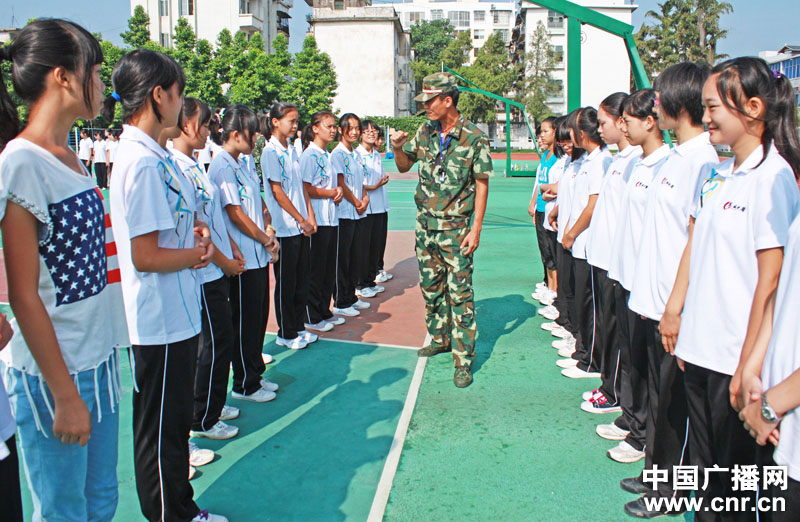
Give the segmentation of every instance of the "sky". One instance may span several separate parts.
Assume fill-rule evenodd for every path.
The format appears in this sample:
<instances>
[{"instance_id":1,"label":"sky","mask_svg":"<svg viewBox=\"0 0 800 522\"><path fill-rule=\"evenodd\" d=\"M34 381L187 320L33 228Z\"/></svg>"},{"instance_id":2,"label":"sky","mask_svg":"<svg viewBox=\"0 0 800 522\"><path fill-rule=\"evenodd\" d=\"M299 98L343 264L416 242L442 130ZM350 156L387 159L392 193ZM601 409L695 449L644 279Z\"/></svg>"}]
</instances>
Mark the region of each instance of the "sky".
<instances>
[{"instance_id":1,"label":"sky","mask_svg":"<svg viewBox=\"0 0 800 522\"><path fill-rule=\"evenodd\" d=\"M730 33L720 44L717 52L734 56L755 55L762 50L777 50L785 44L800 44L800 31L797 24L800 19L800 3L796 0L771 0L767 2L748 0L730 0L735 12L722 18L722 24ZM121 45L119 33L127 29L127 20L130 14L130 0L3 0L0 6L0 27L22 26L28 18L46 16L67 18L82 25L93 32L101 32L104 38ZM290 12L290 52L300 51L308 25L305 19L311 10L304 0L295 0ZM636 28L640 26L647 11L658 10L658 2L654 0L641 0L635 3L639 6L633 15L633 23Z\"/></svg>"}]
</instances>

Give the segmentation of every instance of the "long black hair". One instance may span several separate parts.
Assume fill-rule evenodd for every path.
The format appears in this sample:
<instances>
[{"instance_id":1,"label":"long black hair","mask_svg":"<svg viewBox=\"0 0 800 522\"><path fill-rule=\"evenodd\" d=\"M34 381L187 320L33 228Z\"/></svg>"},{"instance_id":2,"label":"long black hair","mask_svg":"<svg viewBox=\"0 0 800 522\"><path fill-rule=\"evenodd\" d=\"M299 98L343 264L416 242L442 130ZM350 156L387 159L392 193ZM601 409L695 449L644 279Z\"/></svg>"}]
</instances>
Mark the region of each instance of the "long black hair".
<instances>
[{"instance_id":1,"label":"long black hair","mask_svg":"<svg viewBox=\"0 0 800 522\"><path fill-rule=\"evenodd\" d=\"M710 67L705 63L700 64L689 62L683 62L671 66L659 74L654 83L654 89L658 92L660 109L671 118L677 119L683 110L687 112L693 125L697 126L702 125L702 120L704 109L702 102L702 88L710 73Z\"/></svg>"},{"instance_id":2,"label":"long black hair","mask_svg":"<svg viewBox=\"0 0 800 522\"><path fill-rule=\"evenodd\" d=\"M146 49L139 49L130 52L123 56L114 68L112 75L112 84L115 92L118 96L119 100L111 96L107 97L104 102L102 112L103 117L109 121L113 120L115 106L118 100L122 105L123 111L123 121L129 123L134 115L147 105L151 107L158 121L161 122L162 117L153 99L153 92L156 87L160 87L165 90L177 83L179 94L183 93L185 86L185 77L182 67L175 60L164 54Z\"/></svg>"},{"instance_id":3,"label":"long black hair","mask_svg":"<svg viewBox=\"0 0 800 522\"><path fill-rule=\"evenodd\" d=\"M249 139L251 144L255 135L259 130L259 122L255 113L249 108L243 105L237 104L230 106L224 110L221 120L218 125L214 125L214 129L210 128L212 140L218 145L223 145L234 131L241 133Z\"/></svg>"},{"instance_id":4,"label":"long black hair","mask_svg":"<svg viewBox=\"0 0 800 522\"><path fill-rule=\"evenodd\" d=\"M314 141L314 137L313 127L320 124L323 119L327 117L333 118L335 124L335 118L331 111L323 110L312 114L310 119L310 123L303 128L301 136L302 145L304 150L307 148L310 143Z\"/></svg>"},{"instance_id":5,"label":"long black hair","mask_svg":"<svg viewBox=\"0 0 800 522\"><path fill-rule=\"evenodd\" d=\"M272 119L276 119L280 120L292 111L299 112L295 104L287 102L276 102L271 108L269 112L260 122L260 131L266 140L270 139L274 131L274 128L272 123Z\"/></svg>"},{"instance_id":6,"label":"long black hair","mask_svg":"<svg viewBox=\"0 0 800 522\"><path fill-rule=\"evenodd\" d=\"M190 97L184 99L182 111L182 125L187 121L196 116L198 121L198 126L201 126L207 123L210 123L212 113L211 110L207 104L195 98Z\"/></svg>"},{"instance_id":7,"label":"long black hair","mask_svg":"<svg viewBox=\"0 0 800 522\"><path fill-rule=\"evenodd\" d=\"M622 117L623 111L623 105L629 94L624 92L615 92L604 99L599 106L610 115L617 120Z\"/></svg>"},{"instance_id":8,"label":"long black hair","mask_svg":"<svg viewBox=\"0 0 800 522\"><path fill-rule=\"evenodd\" d=\"M541 132L541 126L548 122L553 129L554 139L554 143L552 149L554 154L556 158L560 158L564 153L563 149L561 147L558 143L556 132L557 134L556 122L557 118L554 116L550 116L542 120L542 121L537 127L536 131L537 137Z\"/></svg>"},{"instance_id":9,"label":"long black hair","mask_svg":"<svg viewBox=\"0 0 800 522\"><path fill-rule=\"evenodd\" d=\"M0 48L0 62L7 60L12 62L12 81L15 94L28 104L35 102L44 92L46 75L58 66L75 73L83 71L82 86L84 102L87 108L91 108L94 83L92 70L94 66L103 62L103 53L98 41L84 28L72 22L59 19L38 19L26 25L10 45ZM0 149L4 148L6 143L15 137L20 131L17 109L5 87L5 82L0 77Z\"/></svg>"},{"instance_id":10,"label":"long black hair","mask_svg":"<svg viewBox=\"0 0 800 522\"><path fill-rule=\"evenodd\" d=\"M735 111L747 116L744 105L748 99L756 97L764 101L765 113L757 120L764 123L764 131L761 137L761 142L764 148L764 159L772 141L783 158L790 164L796 178L800 177L800 143L797 132L797 116L795 110L795 92L789 79L783 74L772 71L763 59L752 57L740 57L720 63L712 69L712 75L717 73L716 84L722 103L731 110Z\"/></svg>"},{"instance_id":11,"label":"long black hair","mask_svg":"<svg viewBox=\"0 0 800 522\"><path fill-rule=\"evenodd\" d=\"M574 110L558 122L557 135L557 140L561 142L571 141L572 139L571 130L582 109L579 108ZM583 148L579 147L573 143L571 158L573 161L579 159L585 151Z\"/></svg>"},{"instance_id":12,"label":"long black hair","mask_svg":"<svg viewBox=\"0 0 800 522\"><path fill-rule=\"evenodd\" d=\"M644 88L636 91L626 98L623 104L623 112L640 120L644 120L650 117L657 121L658 116L655 110L656 92L653 88Z\"/></svg>"},{"instance_id":13,"label":"long black hair","mask_svg":"<svg viewBox=\"0 0 800 522\"><path fill-rule=\"evenodd\" d=\"M576 139L582 131L586 139L602 148L606 146L599 132L599 124L597 114L597 110L592 106L581 108L576 117L570 123Z\"/></svg>"}]
</instances>

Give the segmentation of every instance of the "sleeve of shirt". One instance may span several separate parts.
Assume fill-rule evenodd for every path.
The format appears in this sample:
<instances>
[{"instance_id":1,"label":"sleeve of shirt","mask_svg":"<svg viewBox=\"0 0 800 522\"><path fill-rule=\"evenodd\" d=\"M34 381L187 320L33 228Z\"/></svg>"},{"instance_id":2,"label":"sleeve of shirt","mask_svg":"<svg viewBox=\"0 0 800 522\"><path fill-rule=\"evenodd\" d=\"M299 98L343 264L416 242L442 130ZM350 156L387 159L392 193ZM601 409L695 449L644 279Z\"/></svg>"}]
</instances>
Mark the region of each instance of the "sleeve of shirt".
<instances>
[{"instance_id":1,"label":"sleeve of shirt","mask_svg":"<svg viewBox=\"0 0 800 522\"><path fill-rule=\"evenodd\" d=\"M216 162L211 165L209 169L209 178L219 190L223 208L232 205L241 206L242 202L239 192L239 185L236 179L233 169L225 162Z\"/></svg>"},{"instance_id":2,"label":"sleeve of shirt","mask_svg":"<svg viewBox=\"0 0 800 522\"><path fill-rule=\"evenodd\" d=\"M476 145L476 151L473 159L472 168L473 174L476 180L483 179L487 179L493 176L493 169L488 138L483 134L479 139Z\"/></svg>"},{"instance_id":3,"label":"sleeve of shirt","mask_svg":"<svg viewBox=\"0 0 800 522\"><path fill-rule=\"evenodd\" d=\"M17 151L5 157L0 169L0 222L3 218L8 200L20 206L30 213L49 230L51 221L48 209L48 199L45 184L40 176L31 173L31 168L39 166L37 158L32 157L34 153L27 151ZM40 237L41 242L46 242L49 238L49 233L45 233L45 237Z\"/></svg>"},{"instance_id":4,"label":"sleeve of shirt","mask_svg":"<svg viewBox=\"0 0 800 522\"><path fill-rule=\"evenodd\" d=\"M797 213L800 196L792 171L787 168L782 168L773 175L762 181L758 181L751 201L754 206L752 217L753 221L754 241L756 251L771 248L782 247L787 244L790 226Z\"/></svg>"},{"instance_id":5,"label":"sleeve of shirt","mask_svg":"<svg viewBox=\"0 0 800 522\"><path fill-rule=\"evenodd\" d=\"M131 238L147 234L155 231L172 230L176 223L165 193L166 188L159 166L148 159L147 161L140 161L134 168L135 175L126 176L126 187L124 187L125 207L126 211L125 216Z\"/></svg>"},{"instance_id":6,"label":"sleeve of shirt","mask_svg":"<svg viewBox=\"0 0 800 522\"><path fill-rule=\"evenodd\" d=\"M262 164L262 172L267 180L271 182L282 182L282 168L280 164L278 155L274 149L270 148L265 148L261 158Z\"/></svg>"},{"instance_id":7,"label":"sleeve of shirt","mask_svg":"<svg viewBox=\"0 0 800 522\"><path fill-rule=\"evenodd\" d=\"M410 140L405 143L402 148L403 151L413 163L417 161L419 156L419 148L421 139L421 135L425 127L424 122Z\"/></svg>"},{"instance_id":8,"label":"sleeve of shirt","mask_svg":"<svg viewBox=\"0 0 800 522\"><path fill-rule=\"evenodd\" d=\"M314 185L314 180L315 174L314 169L316 156L310 153L304 153L300 156L299 163L299 169L301 178L304 183L308 183Z\"/></svg>"},{"instance_id":9,"label":"sleeve of shirt","mask_svg":"<svg viewBox=\"0 0 800 522\"><path fill-rule=\"evenodd\" d=\"M334 151L330 156L330 162L334 172L337 176L345 173L344 162L344 154L338 151Z\"/></svg>"},{"instance_id":10,"label":"sleeve of shirt","mask_svg":"<svg viewBox=\"0 0 800 522\"><path fill-rule=\"evenodd\" d=\"M595 195L599 194L602 186L604 176L612 160L613 159L609 156L603 158L603 160L595 162L589 174L589 187L588 195Z\"/></svg>"}]
</instances>

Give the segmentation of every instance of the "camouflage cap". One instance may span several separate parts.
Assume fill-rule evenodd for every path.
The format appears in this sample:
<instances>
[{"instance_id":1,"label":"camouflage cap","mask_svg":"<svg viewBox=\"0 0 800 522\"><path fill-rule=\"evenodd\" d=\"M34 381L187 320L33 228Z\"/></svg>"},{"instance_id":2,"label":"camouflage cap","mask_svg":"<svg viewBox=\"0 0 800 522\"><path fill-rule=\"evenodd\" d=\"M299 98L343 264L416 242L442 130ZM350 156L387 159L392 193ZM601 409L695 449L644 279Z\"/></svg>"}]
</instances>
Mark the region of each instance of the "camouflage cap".
<instances>
[{"instance_id":1,"label":"camouflage cap","mask_svg":"<svg viewBox=\"0 0 800 522\"><path fill-rule=\"evenodd\" d=\"M422 92L413 99L418 102L425 102L441 94L457 91L458 87L454 77L447 73L439 72L424 77L422 84Z\"/></svg>"}]
</instances>

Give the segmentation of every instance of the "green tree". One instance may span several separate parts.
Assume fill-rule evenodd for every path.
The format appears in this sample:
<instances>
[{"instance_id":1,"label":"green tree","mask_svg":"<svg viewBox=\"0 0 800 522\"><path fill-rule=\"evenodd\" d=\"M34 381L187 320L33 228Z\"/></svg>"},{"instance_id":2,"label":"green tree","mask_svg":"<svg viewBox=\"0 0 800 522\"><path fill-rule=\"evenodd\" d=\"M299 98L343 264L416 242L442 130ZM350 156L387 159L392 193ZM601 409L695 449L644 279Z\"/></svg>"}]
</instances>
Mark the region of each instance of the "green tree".
<instances>
[{"instance_id":1,"label":"green tree","mask_svg":"<svg viewBox=\"0 0 800 522\"><path fill-rule=\"evenodd\" d=\"M517 74L515 66L511 64L506 46L499 32L494 32L479 50L473 64L465 70L465 78L477 85L481 89L506 97ZM470 93L463 93L460 98L458 106L463 115L473 121L494 122L496 115L496 101L486 96Z\"/></svg>"},{"instance_id":2,"label":"green tree","mask_svg":"<svg viewBox=\"0 0 800 522\"><path fill-rule=\"evenodd\" d=\"M294 103L298 106L301 122L308 123L310 116L314 113L321 110L331 110L337 86L336 75L331 63L330 57L325 53L319 51L314 35L308 35L304 40L302 50L295 55L289 70L289 75L293 80L286 85L286 93L285 100Z\"/></svg>"},{"instance_id":3,"label":"green tree","mask_svg":"<svg viewBox=\"0 0 800 522\"><path fill-rule=\"evenodd\" d=\"M141 5L137 5L132 16L128 19L128 31L122 32L120 35L125 43L129 48L136 49L144 47L150 40L150 36L149 27L150 21L149 17Z\"/></svg>"},{"instance_id":4,"label":"green tree","mask_svg":"<svg viewBox=\"0 0 800 522\"><path fill-rule=\"evenodd\" d=\"M235 36L230 50L238 55L231 65L229 72L230 88L228 92L228 98L231 103L243 104L258 112L264 112L270 108L284 87L287 70L281 66L277 66L273 55L268 55L264 49L264 45L260 33L255 33L248 42L246 36L241 30Z\"/></svg>"},{"instance_id":5,"label":"green tree","mask_svg":"<svg viewBox=\"0 0 800 522\"><path fill-rule=\"evenodd\" d=\"M524 58L517 72L517 77L514 84L515 100L525 105L527 113L535 120L539 121L553 114L547 104L547 99L551 94L553 82L551 71L556 64L558 58L550 41L548 33L543 23L539 20L530 40L529 51L525 53Z\"/></svg>"},{"instance_id":6,"label":"green tree","mask_svg":"<svg viewBox=\"0 0 800 522\"><path fill-rule=\"evenodd\" d=\"M440 60L447 66L454 70L456 70L468 63L473 47L471 33L470 31L459 31L454 39L450 40L447 45L441 53Z\"/></svg>"},{"instance_id":7,"label":"green tree","mask_svg":"<svg viewBox=\"0 0 800 522\"><path fill-rule=\"evenodd\" d=\"M212 65L212 52L210 44L204 40L198 41L193 30L185 18L179 18L173 37L173 47L167 52L180 63L183 68L186 79L185 95L197 98L213 106L224 105L221 85Z\"/></svg>"},{"instance_id":8,"label":"green tree","mask_svg":"<svg viewBox=\"0 0 800 522\"><path fill-rule=\"evenodd\" d=\"M454 39L454 28L447 19L429 21L424 20L411 26L411 46L414 51L415 59L409 64L415 79L419 82L427 75L440 70L443 52Z\"/></svg>"}]
</instances>

